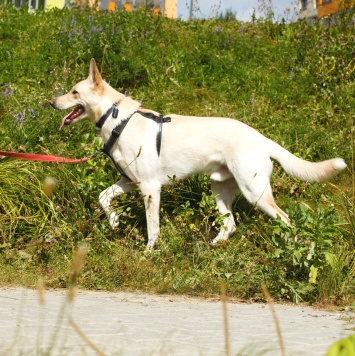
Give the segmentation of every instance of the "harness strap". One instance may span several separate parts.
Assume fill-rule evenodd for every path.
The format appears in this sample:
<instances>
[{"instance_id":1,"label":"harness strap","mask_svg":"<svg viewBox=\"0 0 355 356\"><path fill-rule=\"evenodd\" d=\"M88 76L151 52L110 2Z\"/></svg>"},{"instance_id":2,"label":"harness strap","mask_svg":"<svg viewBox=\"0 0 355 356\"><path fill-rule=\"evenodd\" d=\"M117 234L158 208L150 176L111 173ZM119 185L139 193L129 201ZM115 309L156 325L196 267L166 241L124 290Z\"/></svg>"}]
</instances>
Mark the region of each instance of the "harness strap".
<instances>
[{"instance_id":1,"label":"harness strap","mask_svg":"<svg viewBox=\"0 0 355 356\"><path fill-rule=\"evenodd\" d=\"M159 157L160 155L161 147L162 135L163 123L166 123L171 122L171 118L169 117L165 117L162 115L160 115L158 116L150 112L143 112L138 110L137 113L138 113L143 116L156 122L159 126L157 135L156 140L156 147L158 155Z\"/></svg>"},{"instance_id":2,"label":"harness strap","mask_svg":"<svg viewBox=\"0 0 355 356\"><path fill-rule=\"evenodd\" d=\"M160 122L161 121L163 123L171 122L171 118L169 117L165 117L162 115L157 116L151 112L143 112L139 110L136 112L145 117L151 119L156 122Z\"/></svg>"},{"instance_id":3,"label":"harness strap","mask_svg":"<svg viewBox=\"0 0 355 356\"><path fill-rule=\"evenodd\" d=\"M109 139L101 150L104 153L110 158L118 171L122 176L129 180L131 180L124 171L119 165L113 158L111 154L111 150L114 144L118 139L131 118L135 113L139 113L140 115L152 120L156 122L159 126L157 135L156 140L156 148L159 157L161 149L162 131L163 123L171 122L171 117L163 117L163 115L158 116L150 112L144 112L137 110L131 114L128 118L124 120L113 129L111 135ZM117 118L118 113L117 104L114 104L100 119L97 123L95 127L100 130L108 118L112 114L113 118Z\"/></svg>"},{"instance_id":4,"label":"harness strap","mask_svg":"<svg viewBox=\"0 0 355 356\"><path fill-rule=\"evenodd\" d=\"M101 150L101 151L109 157L113 163L118 172L124 177L129 180L131 180L124 171L119 165L113 158L111 154L111 150L114 144L121 134L123 130L134 113L130 116L130 117L123 121L113 129L111 135L109 139Z\"/></svg>"}]
</instances>

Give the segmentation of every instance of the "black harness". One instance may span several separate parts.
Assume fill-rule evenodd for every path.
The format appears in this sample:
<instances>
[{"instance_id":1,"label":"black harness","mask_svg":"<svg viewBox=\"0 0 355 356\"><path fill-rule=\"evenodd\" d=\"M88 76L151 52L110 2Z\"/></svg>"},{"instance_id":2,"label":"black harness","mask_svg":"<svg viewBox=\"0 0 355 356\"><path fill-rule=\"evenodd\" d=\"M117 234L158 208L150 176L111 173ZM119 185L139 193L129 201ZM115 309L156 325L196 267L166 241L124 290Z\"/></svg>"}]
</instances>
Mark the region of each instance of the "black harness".
<instances>
[{"instance_id":1,"label":"black harness","mask_svg":"<svg viewBox=\"0 0 355 356\"><path fill-rule=\"evenodd\" d=\"M122 133L124 129L133 115L137 113L145 117L154 121L158 124L158 132L156 138L156 146L158 157L160 154L161 149L162 131L163 123L171 122L171 117L165 117L162 115L157 116L151 112L143 112L138 110L133 112L129 117L123 120L112 130L111 135L109 139L101 150L105 154L111 159L117 170L122 176L131 181L131 180L124 171L119 165L112 157L111 152L113 146L118 139ZM96 129L101 129L105 123L108 118L112 115L113 119L118 117L118 112L117 103L115 103L99 120L96 125Z\"/></svg>"}]
</instances>

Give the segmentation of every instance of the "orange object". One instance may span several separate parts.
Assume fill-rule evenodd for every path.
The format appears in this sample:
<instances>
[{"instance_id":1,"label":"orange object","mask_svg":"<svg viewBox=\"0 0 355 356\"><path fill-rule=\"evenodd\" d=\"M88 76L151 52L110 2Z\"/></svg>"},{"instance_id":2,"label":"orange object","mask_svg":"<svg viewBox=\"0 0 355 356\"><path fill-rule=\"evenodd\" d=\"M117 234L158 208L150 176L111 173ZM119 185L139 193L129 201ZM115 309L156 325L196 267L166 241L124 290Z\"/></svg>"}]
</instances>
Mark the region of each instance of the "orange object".
<instances>
[{"instance_id":1,"label":"orange object","mask_svg":"<svg viewBox=\"0 0 355 356\"><path fill-rule=\"evenodd\" d=\"M116 11L116 2L112 1L110 1L108 5L108 10L111 11Z\"/></svg>"},{"instance_id":2,"label":"orange object","mask_svg":"<svg viewBox=\"0 0 355 356\"><path fill-rule=\"evenodd\" d=\"M327 16L339 11L339 6L338 1L334 0L320 0L318 4L318 17L322 17Z\"/></svg>"}]
</instances>

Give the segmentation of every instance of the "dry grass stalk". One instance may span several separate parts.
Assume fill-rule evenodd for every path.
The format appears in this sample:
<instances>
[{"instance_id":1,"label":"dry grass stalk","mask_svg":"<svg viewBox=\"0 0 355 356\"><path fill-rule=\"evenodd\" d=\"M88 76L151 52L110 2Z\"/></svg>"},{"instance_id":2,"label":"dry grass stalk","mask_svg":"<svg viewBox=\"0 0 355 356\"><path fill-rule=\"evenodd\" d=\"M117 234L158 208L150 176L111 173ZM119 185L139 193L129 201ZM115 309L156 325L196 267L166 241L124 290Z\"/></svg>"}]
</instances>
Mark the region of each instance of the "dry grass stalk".
<instances>
[{"instance_id":1,"label":"dry grass stalk","mask_svg":"<svg viewBox=\"0 0 355 356\"><path fill-rule=\"evenodd\" d=\"M69 322L78 334L88 345L89 346L100 356L105 356L105 353L99 348L88 338L74 321L70 316L69 318Z\"/></svg>"},{"instance_id":2,"label":"dry grass stalk","mask_svg":"<svg viewBox=\"0 0 355 356\"><path fill-rule=\"evenodd\" d=\"M274 302L265 284L263 282L262 284L262 288L266 299L271 311L276 327L281 354L282 356L286 356L284 341L282 335L280 324L274 306Z\"/></svg>"},{"instance_id":3,"label":"dry grass stalk","mask_svg":"<svg viewBox=\"0 0 355 356\"><path fill-rule=\"evenodd\" d=\"M39 301L40 304L43 305L45 304L45 290L44 283L42 278L40 278L37 283L37 289Z\"/></svg>"},{"instance_id":4,"label":"dry grass stalk","mask_svg":"<svg viewBox=\"0 0 355 356\"><path fill-rule=\"evenodd\" d=\"M228 319L227 308L226 291L224 282L222 280L221 285L221 298L223 310L224 327L225 335L225 352L226 356L230 356L230 352L229 333L229 328Z\"/></svg>"},{"instance_id":5,"label":"dry grass stalk","mask_svg":"<svg viewBox=\"0 0 355 356\"><path fill-rule=\"evenodd\" d=\"M70 285L68 293L68 297L69 301L73 301L76 294L76 290L75 288L79 275L84 263L85 253L86 255L87 250L85 246L80 246L82 247L79 247L75 255L73 262L72 273L70 279Z\"/></svg>"}]
</instances>

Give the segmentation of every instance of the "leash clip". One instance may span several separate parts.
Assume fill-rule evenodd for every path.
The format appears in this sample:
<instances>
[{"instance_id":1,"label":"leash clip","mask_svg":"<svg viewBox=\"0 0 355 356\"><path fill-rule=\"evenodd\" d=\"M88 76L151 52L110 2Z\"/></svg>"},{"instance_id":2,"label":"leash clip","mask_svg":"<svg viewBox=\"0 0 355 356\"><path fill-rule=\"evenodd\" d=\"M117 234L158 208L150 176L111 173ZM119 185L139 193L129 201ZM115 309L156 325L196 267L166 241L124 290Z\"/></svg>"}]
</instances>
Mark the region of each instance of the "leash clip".
<instances>
[{"instance_id":1,"label":"leash clip","mask_svg":"<svg viewBox=\"0 0 355 356\"><path fill-rule=\"evenodd\" d=\"M92 159L93 158L99 154L102 153L102 150L98 150L100 151L96 151L92 154L86 157L89 159Z\"/></svg>"}]
</instances>

